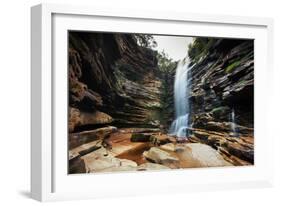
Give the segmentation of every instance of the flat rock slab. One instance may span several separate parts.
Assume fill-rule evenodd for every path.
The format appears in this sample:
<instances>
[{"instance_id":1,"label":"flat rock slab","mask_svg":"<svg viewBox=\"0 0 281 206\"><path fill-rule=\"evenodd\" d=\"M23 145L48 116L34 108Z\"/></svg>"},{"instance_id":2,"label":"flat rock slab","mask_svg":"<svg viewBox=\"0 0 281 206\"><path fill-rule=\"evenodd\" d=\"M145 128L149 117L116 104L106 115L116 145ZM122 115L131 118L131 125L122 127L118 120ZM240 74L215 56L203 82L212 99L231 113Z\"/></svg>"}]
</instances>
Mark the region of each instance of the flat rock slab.
<instances>
[{"instance_id":1,"label":"flat rock slab","mask_svg":"<svg viewBox=\"0 0 281 206\"><path fill-rule=\"evenodd\" d=\"M171 168L186 168L209 167L232 166L232 164L226 161L220 153L216 150L209 146L205 144L197 143L191 143L179 144L170 143L160 146L160 148L156 147L152 147L149 151L145 151L143 154L146 159L152 162L164 165Z\"/></svg>"},{"instance_id":2,"label":"flat rock slab","mask_svg":"<svg viewBox=\"0 0 281 206\"><path fill-rule=\"evenodd\" d=\"M73 149L69 151L69 154L72 154L73 157L74 154L78 154L82 156L85 155L102 147L102 140L95 140L97 141L93 141L89 143L84 144Z\"/></svg>"},{"instance_id":3,"label":"flat rock slab","mask_svg":"<svg viewBox=\"0 0 281 206\"><path fill-rule=\"evenodd\" d=\"M127 132L124 132L124 129L123 131L119 131L111 134L108 140L108 142L111 146L112 147L111 151L114 156L118 156L122 154L124 154L131 151L137 150L147 145L147 143L139 142L131 142L131 133Z\"/></svg>"},{"instance_id":4,"label":"flat rock slab","mask_svg":"<svg viewBox=\"0 0 281 206\"><path fill-rule=\"evenodd\" d=\"M193 160L193 161L198 163L200 167L210 167L229 166L233 166L223 158L218 151L207 145L199 143L189 143L184 146L186 146L186 150L184 150L184 153L186 157L183 159L188 159ZM183 155L180 156L183 157Z\"/></svg>"},{"instance_id":5,"label":"flat rock slab","mask_svg":"<svg viewBox=\"0 0 281 206\"><path fill-rule=\"evenodd\" d=\"M85 131L77 133L70 133L69 136L69 148L72 149L81 145L84 144L97 140L100 140L105 138L112 133L116 132L117 130L117 128L112 126L106 126L108 127L97 128L99 129Z\"/></svg>"},{"instance_id":6,"label":"flat rock slab","mask_svg":"<svg viewBox=\"0 0 281 206\"><path fill-rule=\"evenodd\" d=\"M209 146L205 144L197 143L190 143L178 144L171 143L160 146L161 150L163 150L171 155L172 155L178 158L178 161L177 161L172 164L167 164L164 162L161 163L171 168L189 168L208 167L231 166L232 164L226 161L220 153L216 150ZM160 162L162 161L158 161L158 163ZM143 154L146 155L148 154Z\"/></svg>"},{"instance_id":7,"label":"flat rock slab","mask_svg":"<svg viewBox=\"0 0 281 206\"><path fill-rule=\"evenodd\" d=\"M129 169L134 170L133 168L137 168L137 163L133 161L125 159L120 159L115 157L104 148L101 148L88 154L80 158L84 160L87 173L102 172L118 171L129 170Z\"/></svg>"}]
</instances>

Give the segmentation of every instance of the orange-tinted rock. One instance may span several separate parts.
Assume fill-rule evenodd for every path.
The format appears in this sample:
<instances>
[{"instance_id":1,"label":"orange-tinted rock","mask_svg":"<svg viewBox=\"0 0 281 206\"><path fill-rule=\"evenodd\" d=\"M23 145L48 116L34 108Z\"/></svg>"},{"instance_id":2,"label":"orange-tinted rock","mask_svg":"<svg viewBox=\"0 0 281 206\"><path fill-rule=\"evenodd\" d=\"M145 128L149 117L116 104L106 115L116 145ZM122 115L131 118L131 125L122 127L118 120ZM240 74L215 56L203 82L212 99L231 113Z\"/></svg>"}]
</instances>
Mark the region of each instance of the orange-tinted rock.
<instances>
[{"instance_id":1,"label":"orange-tinted rock","mask_svg":"<svg viewBox=\"0 0 281 206\"><path fill-rule=\"evenodd\" d=\"M231 162L235 165L249 165L254 163L254 138L250 136L231 137L228 132L219 132L211 131L200 129L194 129L194 136L191 136L189 140L192 142L199 142L210 145L212 147L220 152L223 152L224 157L227 157L227 160ZM251 130L247 128L247 133L251 131Z\"/></svg>"},{"instance_id":2,"label":"orange-tinted rock","mask_svg":"<svg viewBox=\"0 0 281 206\"><path fill-rule=\"evenodd\" d=\"M156 147L151 147L149 151L145 151L143 154L146 159L155 163L164 164L168 164L176 162L180 161L179 160L175 155L172 155L169 153Z\"/></svg>"},{"instance_id":3,"label":"orange-tinted rock","mask_svg":"<svg viewBox=\"0 0 281 206\"><path fill-rule=\"evenodd\" d=\"M74 131L76 127L88 125L97 125L108 124L112 122L113 120L113 118L107 114L99 111L91 112L81 112L79 109L71 107L69 109L69 132L73 132Z\"/></svg>"}]
</instances>

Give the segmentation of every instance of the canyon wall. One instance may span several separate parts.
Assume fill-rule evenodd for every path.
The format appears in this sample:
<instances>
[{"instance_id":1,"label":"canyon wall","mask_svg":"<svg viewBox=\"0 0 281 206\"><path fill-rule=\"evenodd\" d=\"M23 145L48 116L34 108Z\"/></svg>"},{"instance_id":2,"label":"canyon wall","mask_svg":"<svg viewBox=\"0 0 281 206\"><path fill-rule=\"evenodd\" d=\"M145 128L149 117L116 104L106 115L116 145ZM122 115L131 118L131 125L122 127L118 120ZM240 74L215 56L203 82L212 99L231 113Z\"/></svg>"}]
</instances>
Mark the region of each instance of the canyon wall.
<instances>
[{"instance_id":1,"label":"canyon wall","mask_svg":"<svg viewBox=\"0 0 281 206\"><path fill-rule=\"evenodd\" d=\"M243 165L254 164L254 44L253 40L208 39L205 38L204 47L198 53L195 49L195 53L190 52L192 85L191 83L191 93L189 97L191 108L190 118L192 123L190 126L192 131L189 140L192 142L199 142L209 145L218 151L226 160L234 165Z\"/></svg>"},{"instance_id":2,"label":"canyon wall","mask_svg":"<svg viewBox=\"0 0 281 206\"><path fill-rule=\"evenodd\" d=\"M123 127L159 127L159 122L157 116L160 105L160 92L161 82L157 73L157 64L156 53L152 50L138 45L136 40L133 35L127 34L95 33L78 32L70 31L69 36L69 124L70 132L101 127L107 124Z\"/></svg>"},{"instance_id":3,"label":"canyon wall","mask_svg":"<svg viewBox=\"0 0 281 206\"><path fill-rule=\"evenodd\" d=\"M190 95L190 99L192 107L191 112L191 116L193 121L194 127L205 128L208 126L208 121L217 122L230 122L234 121L237 124L253 128L254 118L253 114L254 106L254 59L253 40L214 39L211 40L209 39L208 52L195 59L191 57L192 67L191 71L192 81L192 91Z\"/></svg>"}]
</instances>

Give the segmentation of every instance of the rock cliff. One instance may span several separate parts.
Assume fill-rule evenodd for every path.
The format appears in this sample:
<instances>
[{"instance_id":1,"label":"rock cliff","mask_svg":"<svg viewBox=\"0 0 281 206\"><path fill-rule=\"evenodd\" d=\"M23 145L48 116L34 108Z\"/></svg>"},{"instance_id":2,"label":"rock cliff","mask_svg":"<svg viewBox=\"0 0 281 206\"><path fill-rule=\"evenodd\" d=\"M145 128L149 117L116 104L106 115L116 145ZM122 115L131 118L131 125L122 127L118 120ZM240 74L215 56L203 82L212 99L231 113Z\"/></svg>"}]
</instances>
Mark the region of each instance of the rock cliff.
<instances>
[{"instance_id":1,"label":"rock cliff","mask_svg":"<svg viewBox=\"0 0 281 206\"><path fill-rule=\"evenodd\" d=\"M235 165L245 165L254 163L254 92L254 42L250 40L212 39L209 39L204 45L208 48L206 53L203 49L194 56L190 55L191 61L191 76L192 80L191 91L189 98L192 107L190 116L192 124L192 134L190 138L191 141L204 143L209 145L216 149L230 162Z\"/></svg>"},{"instance_id":2,"label":"rock cliff","mask_svg":"<svg viewBox=\"0 0 281 206\"><path fill-rule=\"evenodd\" d=\"M254 91L254 58L253 41L222 39L212 40L212 41L206 54L202 55L200 59L196 61L191 58L193 66L191 70L192 82L192 92L190 97L192 108L191 110L194 126L199 127L206 126L207 121L205 116L208 116L208 121L221 122L223 121L230 122L233 114L235 115L235 122L244 126L253 127Z\"/></svg>"},{"instance_id":3,"label":"rock cliff","mask_svg":"<svg viewBox=\"0 0 281 206\"><path fill-rule=\"evenodd\" d=\"M69 118L70 132L88 129L93 129L108 124L120 126L152 127L159 126L159 122L154 117L158 110L160 105L159 88L162 86L156 71L157 64L156 53L152 50L138 45L136 40L133 35L126 34L69 32L69 103L70 107L69 112Z\"/></svg>"}]
</instances>

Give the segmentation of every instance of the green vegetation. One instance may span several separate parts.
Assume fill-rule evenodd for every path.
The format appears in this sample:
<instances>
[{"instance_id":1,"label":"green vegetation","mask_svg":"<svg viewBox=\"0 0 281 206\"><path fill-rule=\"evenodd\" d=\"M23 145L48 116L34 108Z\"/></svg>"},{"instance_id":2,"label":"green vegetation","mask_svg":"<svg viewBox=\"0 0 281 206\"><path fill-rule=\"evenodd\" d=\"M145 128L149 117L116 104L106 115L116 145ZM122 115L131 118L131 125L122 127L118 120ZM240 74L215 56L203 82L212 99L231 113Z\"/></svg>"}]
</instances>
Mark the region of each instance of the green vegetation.
<instances>
[{"instance_id":1,"label":"green vegetation","mask_svg":"<svg viewBox=\"0 0 281 206\"><path fill-rule=\"evenodd\" d=\"M154 38L153 35L147 34L136 34L134 35L137 41L138 45L143 46L141 47L151 48L149 49L154 48L157 46L157 43Z\"/></svg>"},{"instance_id":2,"label":"green vegetation","mask_svg":"<svg viewBox=\"0 0 281 206\"><path fill-rule=\"evenodd\" d=\"M240 61L238 61L240 60L236 61L227 66L225 70L226 73L231 73L236 67L240 66Z\"/></svg>"},{"instance_id":3,"label":"green vegetation","mask_svg":"<svg viewBox=\"0 0 281 206\"><path fill-rule=\"evenodd\" d=\"M194 38L194 42L188 45L188 55L190 59L192 64L198 63L200 60L201 59L209 54L212 54L213 50L212 48L213 48L217 41L218 40L214 38L210 38L196 37L198 38ZM227 74L233 72L233 70L239 66L240 66L241 62L238 60L237 59L233 59L228 62L229 64L225 69L225 73Z\"/></svg>"},{"instance_id":4,"label":"green vegetation","mask_svg":"<svg viewBox=\"0 0 281 206\"><path fill-rule=\"evenodd\" d=\"M174 72L177 64L177 62L174 62L163 50L162 52L157 54L158 63L158 67L159 71L160 71L164 74L170 74Z\"/></svg>"},{"instance_id":5,"label":"green vegetation","mask_svg":"<svg viewBox=\"0 0 281 206\"><path fill-rule=\"evenodd\" d=\"M190 59L192 63L198 63L201 58L207 55L209 51L212 46L216 41L216 39L212 38L203 38L199 37L194 39L193 43L189 44L188 47L188 54Z\"/></svg>"}]
</instances>

